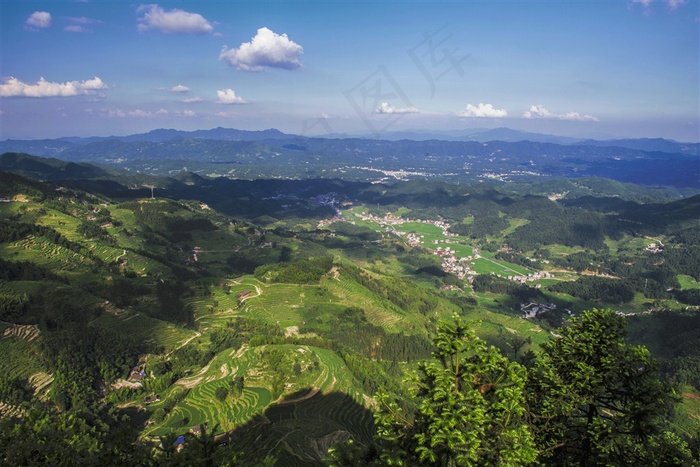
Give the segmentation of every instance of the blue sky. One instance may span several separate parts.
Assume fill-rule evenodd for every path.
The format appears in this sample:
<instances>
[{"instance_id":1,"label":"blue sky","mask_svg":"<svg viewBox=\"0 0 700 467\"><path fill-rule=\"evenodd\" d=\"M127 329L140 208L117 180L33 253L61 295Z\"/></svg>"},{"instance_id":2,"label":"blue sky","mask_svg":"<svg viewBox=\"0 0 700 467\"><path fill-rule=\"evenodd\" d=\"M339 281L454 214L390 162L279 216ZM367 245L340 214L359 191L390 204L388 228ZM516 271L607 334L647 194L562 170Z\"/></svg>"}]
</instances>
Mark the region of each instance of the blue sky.
<instances>
[{"instance_id":1,"label":"blue sky","mask_svg":"<svg viewBox=\"0 0 700 467\"><path fill-rule=\"evenodd\" d=\"M114 1L2 1L2 48L0 94L0 139L132 134L157 128L204 129L220 126L254 130L274 127L289 133L313 135L327 133L366 134L413 129L436 131L502 127L580 137L660 137L693 142L700 140L700 8L698 0L386 2L162 2L155 4Z\"/></svg>"}]
</instances>

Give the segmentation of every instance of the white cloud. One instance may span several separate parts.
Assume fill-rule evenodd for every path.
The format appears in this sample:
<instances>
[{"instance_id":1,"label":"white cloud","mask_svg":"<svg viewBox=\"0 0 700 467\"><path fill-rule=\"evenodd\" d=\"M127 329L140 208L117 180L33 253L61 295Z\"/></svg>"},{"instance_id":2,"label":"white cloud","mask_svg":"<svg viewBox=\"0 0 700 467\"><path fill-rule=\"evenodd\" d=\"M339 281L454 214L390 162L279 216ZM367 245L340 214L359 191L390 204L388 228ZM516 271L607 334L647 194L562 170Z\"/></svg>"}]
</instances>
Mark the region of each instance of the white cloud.
<instances>
[{"instance_id":1,"label":"white cloud","mask_svg":"<svg viewBox=\"0 0 700 467\"><path fill-rule=\"evenodd\" d=\"M106 111L106 116L110 118L123 118L127 116L127 115L123 110L119 109L115 109L115 110L110 109Z\"/></svg>"},{"instance_id":2,"label":"white cloud","mask_svg":"<svg viewBox=\"0 0 700 467\"><path fill-rule=\"evenodd\" d=\"M102 109L98 112L101 116L111 118L125 118L129 117L142 118L175 117L196 117L197 115L195 112L190 110L170 112L167 110L162 108L155 111L137 109L125 111L121 109ZM93 113L93 109L87 112L89 113Z\"/></svg>"},{"instance_id":3,"label":"white cloud","mask_svg":"<svg viewBox=\"0 0 700 467\"><path fill-rule=\"evenodd\" d=\"M495 109L492 104L479 103L477 106L471 104L467 104L466 109L457 112L457 116L471 118L505 118L508 114L506 109Z\"/></svg>"},{"instance_id":4,"label":"white cloud","mask_svg":"<svg viewBox=\"0 0 700 467\"><path fill-rule=\"evenodd\" d=\"M195 103L199 103L203 102L203 99L199 97L195 97L191 98L185 99L181 102L190 104Z\"/></svg>"},{"instance_id":5,"label":"white cloud","mask_svg":"<svg viewBox=\"0 0 700 467\"><path fill-rule=\"evenodd\" d=\"M138 19L137 29L142 32L151 29L156 29L162 32L167 33L204 34L211 34L213 31L213 25L202 16L196 13L192 13L177 9L173 9L167 12L159 6L154 4L142 5L136 10L144 15Z\"/></svg>"},{"instance_id":6,"label":"white cloud","mask_svg":"<svg viewBox=\"0 0 700 467\"><path fill-rule=\"evenodd\" d=\"M108 89L107 85L98 77L89 80L81 81L72 81L64 83L59 83L46 81L42 76L36 84L31 84L25 83L13 77L5 79L5 84L0 85L0 96L5 97L67 97L90 94L97 90Z\"/></svg>"},{"instance_id":7,"label":"white cloud","mask_svg":"<svg viewBox=\"0 0 700 467\"><path fill-rule=\"evenodd\" d=\"M162 108L155 112L149 111L145 111L140 109L136 109L128 112L128 116L147 118L151 118L159 116L163 116L168 115L168 111Z\"/></svg>"},{"instance_id":8,"label":"white cloud","mask_svg":"<svg viewBox=\"0 0 700 467\"><path fill-rule=\"evenodd\" d=\"M551 112L541 105L531 105L528 111L525 111L522 116L524 118L557 118Z\"/></svg>"},{"instance_id":9,"label":"white cloud","mask_svg":"<svg viewBox=\"0 0 700 467\"><path fill-rule=\"evenodd\" d=\"M290 70L300 68L302 65L299 59L303 51L302 46L288 39L286 34L280 35L263 26L257 32L250 42L242 43L238 49L228 49L225 45L220 54L220 59L241 70L250 71L261 71L266 67L281 68Z\"/></svg>"},{"instance_id":10,"label":"white cloud","mask_svg":"<svg viewBox=\"0 0 700 467\"><path fill-rule=\"evenodd\" d=\"M590 115L582 115L577 112L569 112L560 115L559 118L563 120L586 121L598 121L598 118Z\"/></svg>"},{"instance_id":11,"label":"white cloud","mask_svg":"<svg viewBox=\"0 0 700 467\"><path fill-rule=\"evenodd\" d=\"M89 25L102 24L103 22L99 20L86 17L65 17L65 19L72 23L76 23L64 27L63 30L67 32L80 33L92 33L93 30L85 26Z\"/></svg>"},{"instance_id":12,"label":"white cloud","mask_svg":"<svg viewBox=\"0 0 700 467\"><path fill-rule=\"evenodd\" d=\"M241 97L236 95L234 91L235 90L229 89L222 90L217 90L217 99L216 103L223 104L245 104L249 103Z\"/></svg>"},{"instance_id":13,"label":"white cloud","mask_svg":"<svg viewBox=\"0 0 700 467\"><path fill-rule=\"evenodd\" d=\"M186 93L190 91L190 88L186 86L179 84L175 86L173 86L170 90L171 92L178 93Z\"/></svg>"},{"instance_id":14,"label":"white cloud","mask_svg":"<svg viewBox=\"0 0 700 467\"><path fill-rule=\"evenodd\" d=\"M78 25L69 25L63 28L63 30L67 32L80 33L89 33L94 32L90 29L87 29L82 26Z\"/></svg>"},{"instance_id":15,"label":"white cloud","mask_svg":"<svg viewBox=\"0 0 700 467\"><path fill-rule=\"evenodd\" d=\"M400 114L413 113L417 113L420 111L416 107L396 108L392 106L386 102L382 102L377 108L374 112L378 114Z\"/></svg>"},{"instance_id":16,"label":"white cloud","mask_svg":"<svg viewBox=\"0 0 700 467\"><path fill-rule=\"evenodd\" d=\"M580 121L600 121L596 117L586 114L582 115L577 112L569 112L562 114L553 113L541 105L531 105L528 111L525 111L522 115L523 118L530 119L536 118L557 120Z\"/></svg>"},{"instance_id":17,"label":"white cloud","mask_svg":"<svg viewBox=\"0 0 700 467\"><path fill-rule=\"evenodd\" d=\"M52 20L50 12L41 11L37 11L31 14L27 19L25 23L27 27L32 28L49 28L52 24Z\"/></svg>"}]
</instances>

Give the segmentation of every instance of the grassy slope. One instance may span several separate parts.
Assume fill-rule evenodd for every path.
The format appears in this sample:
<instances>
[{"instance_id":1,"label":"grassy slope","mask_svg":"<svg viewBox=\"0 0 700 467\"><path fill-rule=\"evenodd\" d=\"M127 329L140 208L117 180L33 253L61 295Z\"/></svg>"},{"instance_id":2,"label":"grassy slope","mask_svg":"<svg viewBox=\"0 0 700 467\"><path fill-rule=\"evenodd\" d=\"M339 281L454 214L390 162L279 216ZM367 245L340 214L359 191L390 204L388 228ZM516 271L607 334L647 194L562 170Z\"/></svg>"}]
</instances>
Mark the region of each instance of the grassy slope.
<instances>
[{"instance_id":1,"label":"grassy slope","mask_svg":"<svg viewBox=\"0 0 700 467\"><path fill-rule=\"evenodd\" d=\"M441 299L433 317L407 313L349 278L342 272L343 256L336 261L340 265L315 285L269 284L258 281L251 275L232 277L219 275L230 252L251 247L249 239L223 226L213 233L194 233L191 245L204 249L197 261L216 272L216 277L194 281L187 285L196 292L185 301L194 309L197 332L130 310L113 309L96 318L91 324L123 332L160 345L169 353L185 344L206 348L209 334L237 316L249 316L285 328L303 325L304 309L327 303L362 308L368 321L391 332L424 333L434 319L448 317L458 309L446 300ZM181 380L161 395L163 402L147 406L150 413L161 407L169 395L191 389L164 421L149 428L146 434L150 436L164 435L174 430L180 433L197 424L207 422L223 431L236 429L264 414L289 406L277 404L297 392L307 395L318 389L308 400L315 411L329 402L321 396L339 393L350 395L332 419L353 418L347 413L362 413L354 406L367 407L371 402L339 356L329 350L305 346L283 345L223 350L198 372ZM0 207L0 216L18 214L55 229L71 241L78 242L104 261L126 259L128 268L149 279L170 273L170 266L135 252L147 248L132 211L113 204L103 207L122 227L107 227L117 246L107 246L95 240L87 240L76 234L75 229L88 213L84 210L72 215L51 209L44 210L36 203L3 203ZM0 245L2 258L33 261L82 283L98 279L89 270L94 260L38 238ZM496 297L483 296L484 307L468 312L464 317L475 322L482 337L504 349L510 336L532 340L523 350L539 345L549 339L549 334L534 323L490 310L503 311L503 303L495 303ZM6 358L0 369L9 374L28 377L42 373L36 342L9 335L0 339L0 351ZM277 348L294 357L307 370L299 375L289 375L281 399L273 400L271 382L274 375L262 355L268 348ZM492 271L506 275L528 272L523 268L485 256L475 261L474 268L483 273ZM241 396L220 401L215 396L216 389L225 386L235 375L246 375L246 388ZM443 239L439 228L419 223L401 227L419 232L428 247ZM394 262L359 263L379 275L396 273L401 268ZM610 247L615 251L638 248L639 241L619 241ZM462 253L474 252L464 239L452 239L466 243L449 245ZM95 305L99 302L93 295L83 294L80 299ZM553 254L570 253L578 249L554 247ZM39 285L12 283L13 287L30 289ZM644 301L638 297L629 307L637 307ZM700 286L684 279L683 287ZM319 362L318 368L311 368L312 356ZM184 262L191 255L185 250L180 257ZM131 402L143 406L142 395ZM366 226L381 231L376 224L365 222ZM250 292L243 300L238 301L238 294ZM596 304L576 303L584 309ZM687 397L691 412L695 400ZM571 296L558 297L570 301Z\"/></svg>"}]
</instances>

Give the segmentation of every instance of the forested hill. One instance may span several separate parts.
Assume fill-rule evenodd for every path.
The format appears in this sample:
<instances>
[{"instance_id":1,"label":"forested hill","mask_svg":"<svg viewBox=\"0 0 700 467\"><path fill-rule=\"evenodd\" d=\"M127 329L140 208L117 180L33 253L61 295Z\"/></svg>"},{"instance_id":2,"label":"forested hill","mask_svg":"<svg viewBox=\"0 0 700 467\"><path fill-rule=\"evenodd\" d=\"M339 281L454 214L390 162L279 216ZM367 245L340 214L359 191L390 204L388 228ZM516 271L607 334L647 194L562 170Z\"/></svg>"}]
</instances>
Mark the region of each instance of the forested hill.
<instances>
[{"instance_id":1,"label":"forested hill","mask_svg":"<svg viewBox=\"0 0 700 467\"><path fill-rule=\"evenodd\" d=\"M3 155L5 167L44 181L0 171L0 462L4 465L430 465L690 465L698 450L700 323L700 237L694 216L699 197L677 199L679 193L591 179L560 180L553 187L478 183L470 185L421 180L375 183L325 178L298 180L234 180L185 172L163 178L23 155ZM596 188L607 197L589 198Z\"/></svg>"},{"instance_id":2,"label":"forested hill","mask_svg":"<svg viewBox=\"0 0 700 467\"><path fill-rule=\"evenodd\" d=\"M170 130L155 130L146 134L109 138L76 138L28 141L12 140L0 141L0 152L18 152L63 159L74 162L90 162L115 168L123 168L152 174L169 175L184 168L200 173L248 179L271 178L340 178L356 180L377 179L383 177L407 179L437 178L463 182L485 178L513 181L533 180L539 177L573 178L595 176L652 186L671 186L685 188L697 188L700 170L697 160L700 154L700 145L662 140L634 140L588 141L575 144L557 144L551 139L527 141L525 133L522 140L483 140L443 141L438 139L418 140L391 140L356 138L313 138L285 134L273 129L257 132L218 128L212 130L189 132Z\"/></svg>"}]
</instances>

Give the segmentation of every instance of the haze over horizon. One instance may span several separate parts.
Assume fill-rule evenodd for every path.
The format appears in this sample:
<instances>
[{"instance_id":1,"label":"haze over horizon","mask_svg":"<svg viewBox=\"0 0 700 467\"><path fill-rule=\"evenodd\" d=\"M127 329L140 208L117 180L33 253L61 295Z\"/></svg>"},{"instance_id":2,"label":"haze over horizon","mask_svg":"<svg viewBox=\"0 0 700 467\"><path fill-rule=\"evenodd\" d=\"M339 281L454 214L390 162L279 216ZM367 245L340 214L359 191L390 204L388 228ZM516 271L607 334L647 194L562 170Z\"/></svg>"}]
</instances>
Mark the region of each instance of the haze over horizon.
<instances>
[{"instance_id":1,"label":"haze over horizon","mask_svg":"<svg viewBox=\"0 0 700 467\"><path fill-rule=\"evenodd\" d=\"M2 63L0 91L0 139L34 139L70 136L119 136L163 128L191 130L221 127L254 130L276 128L286 133L313 136L327 134L370 135L402 131L441 132L505 127L528 132L597 139L660 137L685 142L700 142L700 3L696 0L634 0L610 2L384 2L380 3L170 2L139 4L121 1L75 2L2 2Z\"/></svg>"}]
</instances>

